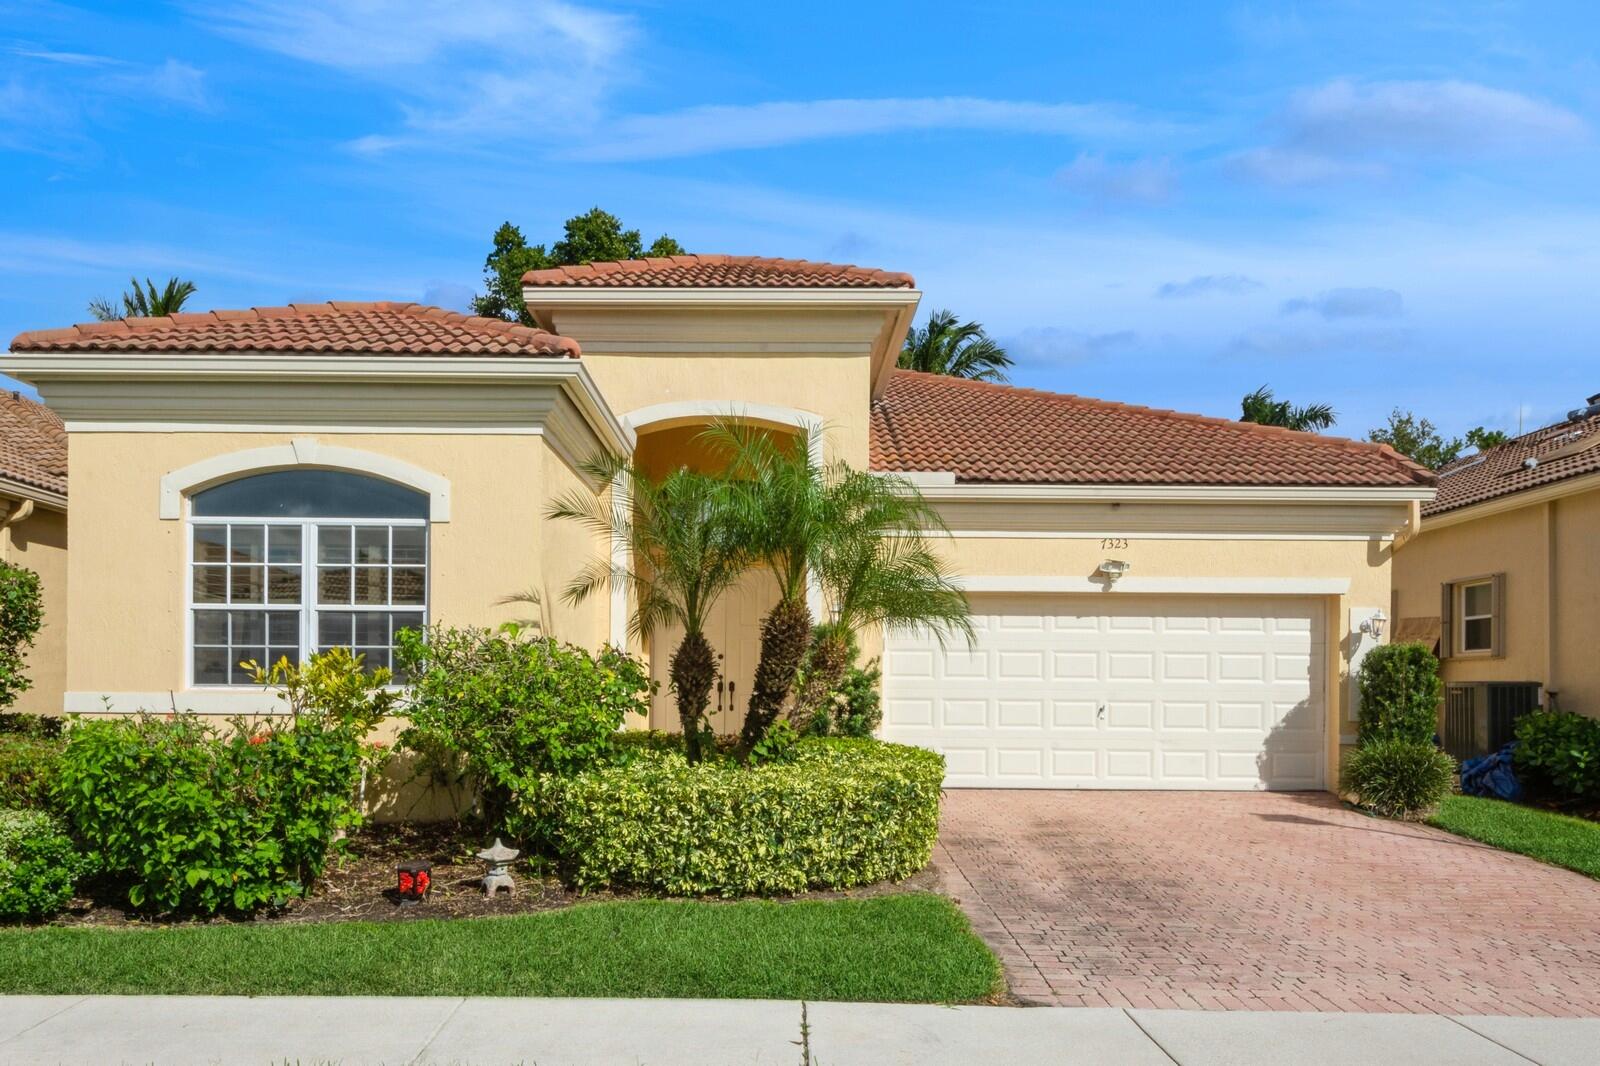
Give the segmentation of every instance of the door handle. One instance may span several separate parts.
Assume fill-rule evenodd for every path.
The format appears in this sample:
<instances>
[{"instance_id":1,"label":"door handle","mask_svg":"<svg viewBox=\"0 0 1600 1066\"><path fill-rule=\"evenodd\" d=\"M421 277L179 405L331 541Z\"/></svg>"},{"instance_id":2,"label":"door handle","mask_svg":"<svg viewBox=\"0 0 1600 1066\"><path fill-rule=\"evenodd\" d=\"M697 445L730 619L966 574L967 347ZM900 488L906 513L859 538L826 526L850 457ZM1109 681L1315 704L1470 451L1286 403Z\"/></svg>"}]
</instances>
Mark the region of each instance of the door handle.
<instances>
[{"instance_id":1,"label":"door handle","mask_svg":"<svg viewBox=\"0 0 1600 1066\"><path fill-rule=\"evenodd\" d=\"M1098 719L1103 720L1106 714L1106 705L1102 703L1098 706L1097 717Z\"/></svg>"}]
</instances>

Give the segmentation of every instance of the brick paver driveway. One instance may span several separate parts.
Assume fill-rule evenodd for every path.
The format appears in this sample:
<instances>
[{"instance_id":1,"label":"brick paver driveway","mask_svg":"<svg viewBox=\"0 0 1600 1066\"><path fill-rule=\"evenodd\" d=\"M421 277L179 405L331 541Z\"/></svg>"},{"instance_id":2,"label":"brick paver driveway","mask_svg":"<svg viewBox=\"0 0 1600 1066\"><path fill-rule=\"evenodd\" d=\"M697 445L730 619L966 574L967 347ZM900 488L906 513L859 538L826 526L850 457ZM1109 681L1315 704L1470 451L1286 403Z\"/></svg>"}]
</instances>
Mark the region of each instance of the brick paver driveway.
<instances>
[{"instance_id":1,"label":"brick paver driveway","mask_svg":"<svg viewBox=\"0 0 1600 1066\"><path fill-rule=\"evenodd\" d=\"M1375 820L1347 810L1328 794L1284 794L949 790L936 860L945 890L959 901L1004 964L1013 992L1024 1001L1065 1005L1600 1016L1600 882L1427 828Z\"/></svg>"}]
</instances>

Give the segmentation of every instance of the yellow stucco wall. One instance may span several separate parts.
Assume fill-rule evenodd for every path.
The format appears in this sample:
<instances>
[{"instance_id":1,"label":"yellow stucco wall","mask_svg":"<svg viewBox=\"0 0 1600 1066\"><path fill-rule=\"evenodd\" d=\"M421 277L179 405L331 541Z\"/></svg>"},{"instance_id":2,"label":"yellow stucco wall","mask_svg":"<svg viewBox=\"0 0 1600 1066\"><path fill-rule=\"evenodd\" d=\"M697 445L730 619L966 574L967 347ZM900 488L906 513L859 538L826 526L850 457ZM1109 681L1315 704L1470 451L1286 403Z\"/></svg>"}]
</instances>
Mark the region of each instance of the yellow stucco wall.
<instances>
[{"instance_id":1,"label":"yellow stucco wall","mask_svg":"<svg viewBox=\"0 0 1600 1066\"><path fill-rule=\"evenodd\" d=\"M593 486L552 449L546 449L544 460L543 498L541 502L540 586L536 589L544 606L543 614L553 637L596 651L609 639L609 592L604 590L575 605L566 601L565 590L584 565L610 551L607 539L575 521L551 519L542 513L550 503L571 495L590 500L609 498L607 493Z\"/></svg>"},{"instance_id":2,"label":"yellow stucco wall","mask_svg":"<svg viewBox=\"0 0 1600 1066\"><path fill-rule=\"evenodd\" d=\"M545 584L546 571L541 546L546 478L552 474L543 439L536 435L329 433L103 433L73 433L70 443L73 474L73 543L68 565L68 610L74 622L67 662L67 690L74 692L165 692L181 688L185 671L185 523L158 517L158 488L162 474L208 457L314 436L320 441L396 458L449 479L452 520L430 526L430 618L437 623L491 625L528 613L522 606L496 604L503 596ZM596 607L564 617L578 633L594 626Z\"/></svg>"},{"instance_id":3,"label":"yellow stucco wall","mask_svg":"<svg viewBox=\"0 0 1600 1066\"><path fill-rule=\"evenodd\" d=\"M68 539L67 514L36 506L31 516L10 526L2 543L6 561L35 571L40 577L43 618L42 626L28 655L26 672L33 685L11 706L14 711L34 713L60 713L66 680L68 617L67 580ZM19 501L2 500L0 506L7 513L14 511Z\"/></svg>"},{"instance_id":4,"label":"yellow stucco wall","mask_svg":"<svg viewBox=\"0 0 1600 1066\"><path fill-rule=\"evenodd\" d=\"M1592 490L1432 529L1424 519L1422 534L1400 547L1394 565L1395 613L1398 618L1440 616L1441 584L1497 573L1505 574L1503 656L1449 656L1441 667L1446 683L1477 681L1535 681L1559 692L1562 708L1600 716L1600 657L1595 654L1595 634L1600 631L1600 490Z\"/></svg>"}]
</instances>

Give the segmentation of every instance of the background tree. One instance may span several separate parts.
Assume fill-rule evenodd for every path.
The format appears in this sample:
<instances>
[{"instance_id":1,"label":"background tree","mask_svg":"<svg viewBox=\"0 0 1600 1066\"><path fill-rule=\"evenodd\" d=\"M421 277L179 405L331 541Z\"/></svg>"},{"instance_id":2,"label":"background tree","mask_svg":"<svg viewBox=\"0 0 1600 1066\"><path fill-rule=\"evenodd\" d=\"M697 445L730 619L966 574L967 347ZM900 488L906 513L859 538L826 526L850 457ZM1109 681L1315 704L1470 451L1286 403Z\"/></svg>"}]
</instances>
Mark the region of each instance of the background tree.
<instances>
[{"instance_id":1,"label":"background tree","mask_svg":"<svg viewBox=\"0 0 1600 1066\"><path fill-rule=\"evenodd\" d=\"M936 309L925 325L910 330L898 360L899 368L981 381L1004 382L1008 379L1005 370L1014 364L1004 348L987 335L981 324L975 321L960 323L953 311Z\"/></svg>"},{"instance_id":2,"label":"background tree","mask_svg":"<svg viewBox=\"0 0 1600 1066\"><path fill-rule=\"evenodd\" d=\"M170 315L181 310L187 299L197 291L193 281L181 280L174 276L170 278L163 289L157 290L152 281L147 277L142 288L137 278L130 278L131 289L121 295L120 307L103 297L92 300L89 305L89 313L98 321L112 321L130 317L149 317Z\"/></svg>"},{"instance_id":3,"label":"background tree","mask_svg":"<svg viewBox=\"0 0 1600 1066\"><path fill-rule=\"evenodd\" d=\"M1460 438L1445 438L1429 420L1417 417L1411 412L1395 408L1391 413L1385 426L1373 429L1368 436L1369 441L1387 444L1402 454L1431 469L1436 469L1456 459L1465 447L1465 442Z\"/></svg>"},{"instance_id":4,"label":"background tree","mask_svg":"<svg viewBox=\"0 0 1600 1066\"><path fill-rule=\"evenodd\" d=\"M657 480L617 457L601 457L582 464L597 481L619 485L606 499L575 491L553 501L547 513L554 519L577 521L605 537L609 546L625 547L626 565L614 565L610 553L587 564L568 585L564 597L574 605L611 586L626 588L635 595L635 608L628 627L635 637L644 637L669 624L678 623L685 631L668 665L688 757L693 762L700 761L706 713L717 670L716 655L703 630L711 608L747 567L742 543L730 523L726 481L681 468Z\"/></svg>"},{"instance_id":5,"label":"background tree","mask_svg":"<svg viewBox=\"0 0 1600 1066\"><path fill-rule=\"evenodd\" d=\"M25 672L25 657L43 623L43 614L39 578L35 571L0 561L0 710L7 708L32 685Z\"/></svg>"},{"instance_id":6,"label":"background tree","mask_svg":"<svg viewBox=\"0 0 1600 1066\"><path fill-rule=\"evenodd\" d=\"M1294 407L1287 401L1275 399L1271 387L1264 385L1242 398L1240 421L1281 427L1299 431L1314 432L1332 427L1336 418L1335 410L1328 404L1313 404L1302 407Z\"/></svg>"},{"instance_id":7,"label":"background tree","mask_svg":"<svg viewBox=\"0 0 1600 1066\"><path fill-rule=\"evenodd\" d=\"M529 245L521 229L507 221L496 230L484 270L485 294L473 298L473 313L534 325L524 306L520 280L527 271L559 266L583 265L587 263L685 254L683 247L670 236L662 235L646 248L638 229L624 231L619 218L597 207L564 222L564 236L547 248L544 244Z\"/></svg>"},{"instance_id":8,"label":"background tree","mask_svg":"<svg viewBox=\"0 0 1600 1066\"><path fill-rule=\"evenodd\" d=\"M941 519L913 485L901 478L857 471L842 463L830 466L820 489L827 516L821 536L808 553L812 571L823 593L828 618L814 630L803 680L796 692L791 717L801 731L841 686L852 663L856 634L872 624L928 628L941 638L955 632L972 635L967 601L930 539L947 531Z\"/></svg>"},{"instance_id":9,"label":"background tree","mask_svg":"<svg viewBox=\"0 0 1600 1066\"><path fill-rule=\"evenodd\" d=\"M1501 430L1490 430L1480 426L1468 430L1465 436L1466 444L1475 448L1478 452L1483 452L1507 442L1510 438L1508 434Z\"/></svg>"}]
</instances>

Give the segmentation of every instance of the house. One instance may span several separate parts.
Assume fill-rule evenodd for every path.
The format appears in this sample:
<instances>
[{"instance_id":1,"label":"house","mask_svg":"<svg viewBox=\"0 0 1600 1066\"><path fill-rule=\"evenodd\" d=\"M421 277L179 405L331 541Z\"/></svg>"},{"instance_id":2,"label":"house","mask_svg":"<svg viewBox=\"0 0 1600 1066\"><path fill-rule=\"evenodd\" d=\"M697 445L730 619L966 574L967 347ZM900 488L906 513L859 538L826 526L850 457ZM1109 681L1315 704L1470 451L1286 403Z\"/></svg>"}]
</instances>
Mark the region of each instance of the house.
<instances>
[{"instance_id":1,"label":"house","mask_svg":"<svg viewBox=\"0 0 1600 1066\"><path fill-rule=\"evenodd\" d=\"M60 713L65 692L67 637L67 436L59 418L49 408L14 391L0 392L0 561L34 570L40 577L43 623L26 658L26 673L31 684L9 709L29 713Z\"/></svg>"},{"instance_id":2,"label":"house","mask_svg":"<svg viewBox=\"0 0 1600 1066\"><path fill-rule=\"evenodd\" d=\"M868 634L866 652L884 656L885 737L942 749L953 786L1259 789L1328 787L1352 730L1346 678L1389 600L1392 545L1434 493L1432 474L1384 447L1083 398L897 371L895 360L920 298L910 275L849 266L753 257L685 256L529 272L523 285L534 328L403 303L339 303L190 314L27 333L14 340L8 371L36 385L65 420L73 451L74 534L67 591L73 619L64 707L81 712L181 707L214 714L259 710L265 697L232 663L349 644L382 663L397 628L420 622L493 624L529 611L502 598L528 589L540 595L548 631L576 644L627 643L627 600L620 594L571 606L559 594L576 569L608 547L582 527L545 518L547 501L567 492L606 493L574 464L600 449L629 454L646 470L715 463L697 436L712 419L733 417L804 443L815 456L904 475L938 506L953 532L945 546L970 595L977 640L943 645L925 633ZM731 731L742 714L771 587L755 575L723 600L708 635L724 659L714 724ZM662 678L671 633L635 645ZM676 719L663 692L651 724L670 729Z\"/></svg>"},{"instance_id":3,"label":"house","mask_svg":"<svg viewBox=\"0 0 1600 1066\"><path fill-rule=\"evenodd\" d=\"M1437 497L1423 504L1421 534L1405 542L1395 557L1393 615L1398 621L1397 639L1419 639L1437 647L1447 694L1441 732L1447 748L1460 755L1479 753L1509 740L1511 719L1532 707L1554 702L1563 709L1600 716L1600 657L1595 654L1595 635L1600 632L1600 398L1598 394L1564 420L1446 465L1439 472Z\"/></svg>"}]
</instances>

